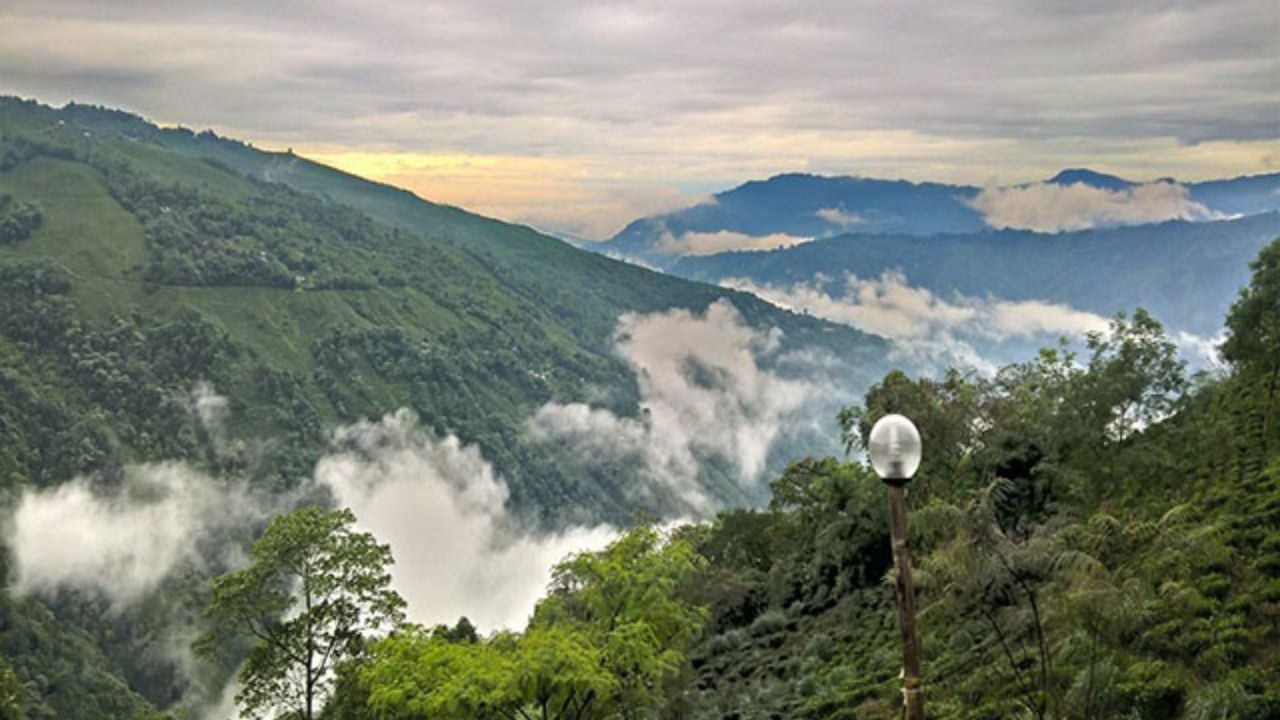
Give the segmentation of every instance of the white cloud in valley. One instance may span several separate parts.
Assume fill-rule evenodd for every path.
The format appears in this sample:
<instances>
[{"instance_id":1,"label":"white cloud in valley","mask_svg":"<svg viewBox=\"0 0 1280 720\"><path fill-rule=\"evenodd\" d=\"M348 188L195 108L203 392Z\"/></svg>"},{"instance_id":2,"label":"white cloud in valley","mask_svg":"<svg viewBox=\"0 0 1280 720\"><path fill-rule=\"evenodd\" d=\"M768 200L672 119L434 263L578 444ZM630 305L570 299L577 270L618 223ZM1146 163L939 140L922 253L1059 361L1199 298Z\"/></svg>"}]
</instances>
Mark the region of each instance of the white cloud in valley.
<instances>
[{"instance_id":1,"label":"white cloud in valley","mask_svg":"<svg viewBox=\"0 0 1280 720\"><path fill-rule=\"evenodd\" d=\"M522 629L537 599L543 595L553 566L573 552L603 548L617 533L609 526L575 527L548 533L524 529L507 514L508 487L476 447L466 445L453 435L438 439L421 428L412 412L401 410L375 422L364 422L337 431L334 446L342 449L323 458L316 467L314 480L333 491L338 505L352 508L360 525L391 546L396 563L392 570L393 585L408 602L410 617L422 623L453 622L465 615L485 631L501 628Z\"/></svg>"},{"instance_id":2,"label":"white cloud in valley","mask_svg":"<svg viewBox=\"0 0 1280 720\"><path fill-rule=\"evenodd\" d=\"M453 622L465 614L484 630L522 627L550 579L551 567L571 553L604 547L617 533L609 526L569 527L557 532L534 531L507 513L508 486L476 449L451 436L438 438L419 426L413 413L403 409L376 422L361 422L335 431L332 451L318 461L312 478L291 494L275 495L253 489L243 482L212 477L180 461L129 466L119 487L106 488L92 477L79 477L54 488L24 490L4 524L4 541L12 556L11 587L16 594L52 594L66 588L104 597L118 611L144 601L166 581L181 574L243 565L248 534L276 513L287 511L318 490L329 490L339 506L351 507L362 527L393 547L393 585L408 600L410 618L421 623ZM168 653L176 664L189 663L190 627L168 627ZM203 387L195 396L217 406L220 397Z\"/></svg>"},{"instance_id":3,"label":"white cloud in valley","mask_svg":"<svg viewBox=\"0 0 1280 720\"><path fill-rule=\"evenodd\" d=\"M210 547L209 543L230 530L261 520L279 507L275 501L254 493L242 483L218 481L179 462L130 466L120 487L102 488L87 477L79 477L54 488L25 490L19 497L5 526L5 541L12 553L12 587L17 594L52 592L60 588L72 588L100 594L116 606L124 606L146 597L178 568L205 567L210 552L221 561L234 549L225 545Z\"/></svg>"},{"instance_id":4,"label":"white cloud in valley","mask_svg":"<svg viewBox=\"0 0 1280 720\"><path fill-rule=\"evenodd\" d=\"M968 203L982 214L987 224L996 228L1020 229L1047 232L1075 231L1098 227L1141 224L1177 220L1193 221L1219 219L1224 216L1190 199L1188 187L1170 182L1154 182L1123 189L1098 188L1081 183L1068 184L1044 183L984 189Z\"/></svg>"},{"instance_id":5,"label":"white cloud in valley","mask_svg":"<svg viewBox=\"0 0 1280 720\"><path fill-rule=\"evenodd\" d=\"M1213 337L1206 337L1185 331L1179 331L1172 336L1180 351L1191 367L1212 370L1220 370L1226 367L1226 362L1222 359L1220 348L1227 338L1226 331L1221 331Z\"/></svg>"},{"instance_id":6,"label":"white cloud in valley","mask_svg":"<svg viewBox=\"0 0 1280 720\"><path fill-rule=\"evenodd\" d=\"M335 430L331 449L293 493L268 496L240 480L212 477L180 461L128 466L120 483L111 487L96 477L80 477L53 488L23 490L4 524L4 539L11 552L13 588L19 595L73 589L101 595L118 608L133 605L179 574L236 566L244 562L245 541L272 515L329 492L337 505L352 508L360 525L391 545L396 562L392 581L408 601L411 618L423 623L450 622L465 614L484 630L521 627L549 581L551 567L572 552L601 547L617 534L611 526L570 526L554 532L538 529L508 512L509 487L477 449L450 435L439 437L421 427L411 412L405 410ZM638 505L664 509L664 517L707 514L716 508L705 486L704 462L714 460L740 488L757 488L777 440L807 425L816 389L809 381L783 377L779 368L803 365L821 369L818 360L781 353L781 331L752 329L732 304L721 299L699 313L682 310L622 316L614 337L615 351L635 373L641 401L641 414L633 419L582 403L547 403L527 422L531 438L552 444L565 462L634 461L641 470L641 483L629 489ZM198 385L184 402L222 452L221 427L228 403L208 385Z\"/></svg>"},{"instance_id":7,"label":"white cloud in valley","mask_svg":"<svg viewBox=\"0 0 1280 720\"><path fill-rule=\"evenodd\" d=\"M783 307L854 327L893 340L893 354L923 370L954 364L992 372L996 366L974 344L999 343L1013 340L1066 335L1078 338L1089 332L1102 332L1108 328L1108 319L1064 305L1037 301L1012 301L993 298L983 299L959 296L946 300L927 289L910 285L904 274L888 270L879 277L864 279L851 274L834 283L835 292L829 290L828 278L821 277L787 286L760 284L745 278L725 278L721 285L749 292Z\"/></svg>"},{"instance_id":8,"label":"white cloud in valley","mask_svg":"<svg viewBox=\"0 0 1280 720\"><path fill-rule=\"evenodd\" d=\"M762 235L753 235L727 230L721 230L713 232L686 232L676 235L669 232L664 232L652 249L657 252L670 255L709 255L732 251L764 251L789 247L810 242L815 238L798 236L782 233L774 233Z\"/></svg>"},{"instance_id":9,"label":"white cloud in valley","mask_svg":"<svg viewBox=\"0 0 1280 720\"><path fill-rule=\"evenodd\" d=\"M730 466L736 482L747 489L759 482L772 447L815 398L816 386L800 379L788 378L763 366L761 360L779 353L781 334L779 330L761 331L748 326L732 303L722 298L700 313L680 310L622 317L616 335L616 351L635 373L639 385L642 412L639 418L621 417L608 410L581 403L546 403L528 424L534 439L555 443L573 453L582 463L629 462L643 469L649 484L632 490L642 498L656 490L676 493L690 512L706 514L715 508L698 478L704 459L712 457Z\"/></svg>"}]
</instances>

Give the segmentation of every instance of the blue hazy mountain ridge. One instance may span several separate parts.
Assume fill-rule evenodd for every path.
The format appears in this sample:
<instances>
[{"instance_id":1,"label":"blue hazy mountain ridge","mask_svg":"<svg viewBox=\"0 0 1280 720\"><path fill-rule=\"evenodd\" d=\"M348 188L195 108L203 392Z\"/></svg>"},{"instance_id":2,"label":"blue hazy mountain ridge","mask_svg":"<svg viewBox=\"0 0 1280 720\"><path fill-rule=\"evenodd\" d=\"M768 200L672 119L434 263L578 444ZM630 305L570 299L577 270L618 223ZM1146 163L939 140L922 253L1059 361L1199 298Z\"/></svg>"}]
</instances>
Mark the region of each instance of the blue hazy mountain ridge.
<instances>
[{"instance_id":1,"label":"blue hazy mountain ridge","mask_svg":"<svg viewBox=\"0 0 1280 720\"><path fill-rule=\"evenodd\" d=\"M1280 174L1273 173L1206 181L1187 184L1189 199L1219 214L1230 216L1255 214L1280 210ZM1131 189L1139 183L1119 177L1081 168L1075 168L1062 171L1046 182L1064 186L1079 184L1112 191L1121 191ZM1178 182L1172 178L1161 178L1161 181Z\"/></svg>"},{"instance_id":2,"label":"blue hazy mountain ridge","mask_svg":"<svg viewBox=\"0 0 1280 720\"><path fill-rule=\"evenodd\" d=\"M1249 275L1248 262L1271 240L1280 235L1280 213L1272 212L1228 220L1204 222L1180 221L1053 234L1024 231L996 231L928 236L845 234L784 249L761 252L737 252L681 258L669 269L674 275L716 283L726 278L747 278L758 284L787 287L818 278L829 293L837 294L848 274L875 279L887 271L901 271L911 285L925 288L945 298L958 295L1062 303L1103 315L1144 306L1172 328L1209 336L1218 331L1220 319Z\"/></svg>"},{"instance_id":3,"label":"blue hazy mountain ridge","mask_svg":"<svg viewBox=\"0 0 1280 720\"><path fill-rule=\"evenodd\" d=\"M1189 186L1190 199L1200 203L1212 210L1228 215L1247 215L1268 212L1280 211L1280 173L1273 173L1196 183Z\"/></svg>"},{"instance_id":4,"label":"blue hazy mountain ridge","mask_svg":"<svg viewBox=\"0 0 1280 720\"><path fill-rule=\"evenodd\" d=\"M714 195L709 201L669 214L636 220L601 247L625 255L640 255L652 262L663 264L662 253L653 251L663 238L724 231L759 236L781 233L807 238L834 235L856 226L859 232L922 235L944 232L978 231L984 227L981 215L965 202L980 191L974 187L848 177L828 177L800 174L785 174L762 181L751 181L731 190Z\"/></svg>"},{"instance_id":5,"label":"blue hazy mountain ridge","mask_svg":"<svg viewBox=\"0 0 1280 720\"><path fill-rule=\"evenodd\" d=\"M1133 187L1136 183L1116 176L1097 172L1086 168L1070 168L1060 172L1045 182L1063 186L1068 186L1076 184L1083 184L1091 187L1115 191L1125 190Z\"/></svg>"},{"instance_id":6,"label":"blue hazy mountain ridge","mask_svg":"<svg viewBox=\"0 0 1280 720\"><path fill-rule=\"evenodd\" d=\"M989 229L981 213L969 204L981 191L975 186L785 173L762 181L750 181L685 209L633 221L610 241L593 247L599 251L633 257L663 268L673 265L681 253L671 251L672 244L685 236L728 232L757 237L776 234L796 236L797 240L846 234L919 236L981 232ZM1190 200L1221 216L1249 215L1280 210L1280 173L1184 184ZM1048 179L1047 183L1064 186L1079 184L1114 192L1132 189L1137 182L1083 168L1070 168Z\"/></svg>"}]
</instances>

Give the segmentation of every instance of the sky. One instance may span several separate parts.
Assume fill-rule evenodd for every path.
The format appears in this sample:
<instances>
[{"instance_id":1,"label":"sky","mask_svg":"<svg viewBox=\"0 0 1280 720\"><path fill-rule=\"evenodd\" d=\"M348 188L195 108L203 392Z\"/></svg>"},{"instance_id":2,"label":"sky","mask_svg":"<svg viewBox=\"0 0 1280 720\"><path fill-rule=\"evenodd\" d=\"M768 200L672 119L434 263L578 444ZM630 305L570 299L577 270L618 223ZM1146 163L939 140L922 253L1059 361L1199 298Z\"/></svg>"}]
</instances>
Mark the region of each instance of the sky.
<instances>
[{"instance_id":1,"label":"sky","mask_svg":"<svg viewBox=\"0 0 1280 720\"><path fill-rule=\"evenodd\" d=\"M823 2L489 2L226 0L216 3L73 0L7 0L0 8L0 91L59 105L70 100L124 108L161 123L206 128L265 147L284 149L413 190L424 197L566 235L605 239L634 218L687 205L747 180L787 171L1000 185L1044 179L1064 167L1086 166L1142 181L1170 175L1186 181L1280 170L1280 4L1273 0L1049 2L866 0Z\"/></svg>"}]
</instances>

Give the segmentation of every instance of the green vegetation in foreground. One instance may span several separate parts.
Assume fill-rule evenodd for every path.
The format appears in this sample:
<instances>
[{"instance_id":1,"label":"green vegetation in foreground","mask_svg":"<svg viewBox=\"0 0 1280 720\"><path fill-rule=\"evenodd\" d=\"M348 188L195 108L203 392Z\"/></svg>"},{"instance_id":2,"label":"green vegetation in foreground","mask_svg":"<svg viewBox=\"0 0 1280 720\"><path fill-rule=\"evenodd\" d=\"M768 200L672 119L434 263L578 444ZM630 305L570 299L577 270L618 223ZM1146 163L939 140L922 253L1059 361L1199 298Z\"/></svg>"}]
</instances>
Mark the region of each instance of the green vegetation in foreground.
<instances>
[{"instance_id":1,"label":"green vegetation in foreground","mask_svg":"<svg viewBox=\"0 0 1280 720\"><path fill-rule=\"evenodd\" d=\"M268 153L205 133L161 129L127 113L73 105L59 110L12 98L0 98L0 503L9 508L29 488L52 488L83 475L104 495L120 489L126 468L140 462L181 460L214 476L243 478L258 488L291 489L309 474L335 427L409 407L438 434L453 433L482 450L508 483L513 514L549 526L577 517L624 522L634 513L625 475L563 471L550 448L525 441L525 423L543 403L592 400L625 417L639 413L636 377L613 350L613 333L622 314L683 308L700 312L718 298L729 298L753 327L782 329L787 349L820 349L850 361L850 388L866 382L885 355L884 342L843 327L787 313L746 295L669 277L586 253L534 231L470 215L282 153ZM32 718L125 718L174 705L194 691L165 650L165 628L186 626L208 598L207 578L194 574L173 579L138 607L115 609L102 599L71 590L49 597L0 596L0 710L10 676L23 687L25 713ZM206 385L227 398L226 437L213 437L194 411L194 390ZM731 502L753 501L722 471L711 467L703 479L712 494ZM226 672L214 669L203 683L218 688Z\"/></svg>"},{"instance_id":2,"label":"green vegetation in foreground","mask_svg":"<svg viewBox=\"0 0 1280 720\"><path fill-rule=\"evenodd\" d=\"M1146 312L1116 318L1109 336L1094 336L1082 362L1058 348L985 379L953 373L938 381L890 373L841 418L849 444L861 445L872 422L887 411L908 414L920 425L927 457L911 489L911 529L919 575L928 717L972 720L1009 718L1247 720L1280 716L1280 460L1275 383L1280 367L1280 246L1278 239L1253 263L1253 280L1230 311L1224 355L1231 367L1219 377L1184 378L1174 345ZM631 718L896 718L900 712L898 643L882 485L862 464L811 459L795 464L773 482L769 509L728 511L709 524L681 527L665 535L640 525L604 551L566 559L526 631L479 638L465 619L455 628L408 627L374 642L340 669L335 693L322 718L524 718L540 720Z\"/></svg>"}]
</instances>

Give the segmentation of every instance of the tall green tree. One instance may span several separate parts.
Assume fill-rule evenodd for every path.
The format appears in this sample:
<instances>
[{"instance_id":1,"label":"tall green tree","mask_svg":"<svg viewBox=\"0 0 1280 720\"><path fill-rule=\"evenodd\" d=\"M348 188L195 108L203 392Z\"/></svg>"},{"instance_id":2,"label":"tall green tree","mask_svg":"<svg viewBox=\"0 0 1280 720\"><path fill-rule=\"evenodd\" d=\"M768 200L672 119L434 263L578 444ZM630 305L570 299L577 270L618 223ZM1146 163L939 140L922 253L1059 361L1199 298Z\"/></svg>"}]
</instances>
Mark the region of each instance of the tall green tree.
<instances>
[{"instance_id":1,"label":"tall green tree","mask_svg":"<svg viewBox=\"0 0 1280 720\"><path fill-rule=\"evenodd\" d=\"M213 595L203 613L211 627L196 641L197 650L207 656L215 656L232 641L246 638L253 643L239 677L241 688L236 698L244 717L286 717L312 720L330 691L334 667L359 649L364 634L397 625L402 620L405 603L390 587L389 567L393 561L389 546L378 543L371 534L354 530L355 516L347 509L329 511L312 505L275 517L252 548L250 567L219 576L213 583Z\"/></svg>"},{"instance_id":2,"label":"tall green tree","mask_svg":"<svg viewBox=\"0 0 1280 720\"><path fill-rule=\"evenodd\" d=\"M1091 333L1087 339L1090 352L1089 373L1085 376L1094 394L1081 398L1100 413L1109 436L1117 443L1123 443L1137 430L1170 414L1176 399L1185 388L1184 363L1180 360L1175 343L1168 337L1159 321L1139 307L1129 318L1121 312L1113 319L1108 333Z\"/></svg>"},{"instance_id":3,"label":"tall green tree","mask_svg":"<svg viewBox=\"0 0 1280 720\"><path fill-rule=\"evenodd\" d=\"M1221 349L1223 358L1234 366L1246 382L1260 388L1263 401L1261 411L1262 441L1266 444L1274 427L1275 401L1280 380L1280 238L1263 249L1250 266L1253 272L1249 286L1241 289L1240 296L1230 309L1226 322L1227 337Z\"/></svg>"},{"instance_id":4,"label":"tall green tree","mask_svg":"<svg viewBox=\"0 0 1280 720\"><path fill-rule=\"evenodd\" d=\"M377 717L427 717L451 720L585 720L654 718L681 689L690 653L708 616L705 609L687 599L704 561L686 539L668 538L652 527L643 526L630 531L601 552L576 554L557 566L549 596L538 607L525 634L504 633L478 642L441 628L430 632L414 627L374 644L359 675L368 695L368 705Z\"/></svg>"},{"instance_id":5,"label":"tall green tree","mask_svg":"<svg viewBox=\"0 0 1280 720\"><path fill-rule=\"evenodd\" d=\"M700 634L707 615L706 609L687 601L688 591L705 561L688 541L667 538L654 527L637 526L602 552L578 554L561 563L555 570L549 596L536 609L531 628L560 625L580 630L602 653L602 666L616 679L609 703L625 718L651 717L662 704L670 683L675 682L686 665L689 651Z\"/></svg>"},{"instance_id":6,"label":"tall green tree","mask_svg":"<svg viewBox=\"0 0 1280 720\"><path fill-rule=\"evenodd\" d=\"M584 720L605 716L617 679L605 669L602 653L580 629L552 626L532 629L522 636L506 632L484 642L470 642L449 637L449 633L415 627L375 645L360 678L368 692L368 708L381 717L427 717L455 720Z\"/></svg>"}]
</instances>

